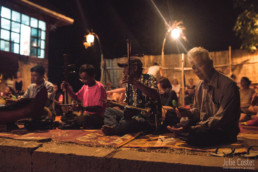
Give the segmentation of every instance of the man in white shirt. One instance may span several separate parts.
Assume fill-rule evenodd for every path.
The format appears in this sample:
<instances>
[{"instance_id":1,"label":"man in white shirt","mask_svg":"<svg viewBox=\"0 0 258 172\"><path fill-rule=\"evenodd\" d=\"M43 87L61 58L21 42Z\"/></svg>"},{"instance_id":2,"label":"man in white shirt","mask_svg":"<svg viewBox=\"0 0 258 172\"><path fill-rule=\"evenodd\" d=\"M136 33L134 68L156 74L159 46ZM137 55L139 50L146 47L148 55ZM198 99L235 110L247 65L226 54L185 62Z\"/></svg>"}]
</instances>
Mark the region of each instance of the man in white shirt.
<instances>
[{"instance_id":1,"label":"man in white shirt","mask_svg":"<svg viewBox=\"0 0 258 172\"><path fill-rule=\"evenodd\" d=\"M13 105L2 108L0 112L0 123L7 123L7 128L14 129L18 128L15 123L17 120L30 117L30 118L34 119L25 123L25 127L29 129L39 129L48 128L48 124L54 119L49 119L48 112L44 111L44 106L50 106L53 94L53 85L49 82L44 80L45 70L43 66L38 65L31 68L31 79L32 83L26 91L22 98L19 102L13 104Z\"/></svg>"},{"instance_id":2,"label":"man in white shirt","mask_svg":"<svg viewBox=\"0 0 258 172\"><path fill-rule=\"evenodd\" d=\"M154 63L153 65L148 68L148 70L147 74L152 75L153 75L158 81L160 77L161 78L163 75L161 67L158 63Z\"/></svg>"},{"instance_id":3,"label":"man in white shirt","mask_svg":"<svg viewBox=\"0 0 258 172\"><path fill-rule=\"evenodd\" d=\"M195 47L188 52L187 56L194 72L200 79L199 83L196 85L196 89L193 108L189 111L183 109L176 111L179 118L181 118L181 123L180 127L168 127L169 130L185 137L186 141L190 144L197 146L207 146L231 143L237 141L237 136L239 132L240 102L239 90L236 84L231 79L215 70L213 63L207 50L201 47Z\"/></svg>"},{"instance_id":4,"label":"man in white shirt","mask_svg":"<svg viewBox=\"0 0 258 172\"><path fill-rule=\"evenodd\" d=\"M30 71L31 71L31 84L25 92L23 96L23 98L35 98L39 92L43 89L46 89L47 93L47 100L45 104L45 108L46 106L50 111L50 112L43 109L38 111L34 116L32 121L26 124L25 127L29 129L44 129L46 126L48 129L48 125L52 122L53 122L54 118L52 106L54 93L54 87L52 83L44 79L45 70L43 66L39 65L35 65L37 66L32 67Z\"/></svg>"}]
</instances>

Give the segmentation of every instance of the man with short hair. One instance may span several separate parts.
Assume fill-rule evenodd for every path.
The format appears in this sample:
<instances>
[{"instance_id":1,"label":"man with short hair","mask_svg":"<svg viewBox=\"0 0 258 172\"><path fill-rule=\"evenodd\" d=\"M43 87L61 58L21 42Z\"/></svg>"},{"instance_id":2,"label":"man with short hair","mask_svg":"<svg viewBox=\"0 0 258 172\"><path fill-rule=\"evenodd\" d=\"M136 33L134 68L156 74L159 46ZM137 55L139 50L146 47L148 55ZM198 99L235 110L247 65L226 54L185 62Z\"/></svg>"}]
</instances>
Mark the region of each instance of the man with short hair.
<instances>
[{"instance_id":1,"label":"man with short hair","mask_svg":"<svg viewBox=\"0 0 258 172\"><path fill-rule=\"evenodd\" d=\"M124 76L123 79L123 83L128 83L124 89L128 91L126 91L125 105L130 105L131 107L127 107L125 106L124 111L113 108L107 108L105 112L104 123L105 124L102 128L103 133L106 135L121 135L140 131L145 130L153 130L158 128L160 124L161 118L161 109L160 98L157 89L157 84L156 80L152 75L144 74L142 72L142 62L136 58L132 58L129 63L118 63L118 66L124 68L123 72ZM132 107L145 108L149 108L151 112L144 116L142 111L134 109Z\"/></svg>"},{"instance_id":2,"label":"man with short hair","mask_svg":"<svg viewBox=\"0 0 258 172\"><path fill-rule=\"evenodd\" d=\"M35 65L37 66L32 67L30 71L31 71L31 83L32 83L28 88L25 93L24 92L23 98L35 98L37 94L44 86L46 87L49 101L53 99L54 88L52 83L44 79L45 69L44 67L40 65Z\"/></svg>"},{"instance_id":3,"label":"man with short hair","mask_svg":"<svg viewBox=\"0 0 258 172\"><path fill-rule=\"evenodd\" d=\"M75 121L75 125L79 125L77 126L71 126L63 127L63 129L67 129L72 127L80 127L81 124L84 128L100 128L103 124L103 120L105 107L104 102L107 98L106 92L104 86L99 82L95 80L95 67L89 64L85 64L80 67L79 72L80 79L84 85L81 88L77 93L74 93L71 88L71 87L68 82L63 81L62 85L61 83L61 88L63 89L65 88L72 99L82 103L83 108L85 111L84 116L83 114L83 119L74 119L79 121L78 122L77 124ZM80 125L80 120L82 121Z\"/></svg>"},{"instance_id":4,"label":"man with short hair","mask_svg":"<svg viewBox=\"0 0 258 172\"><path fill-rule=\"evenodd\" d=\"M22 97L25 98L36 98L37 94L44 89L46 89L47 93L47 99L45 103L45 108L41 110L37 111L39 115L34 116L32 120L33 121L28 121L25 123L25 127L32 130L37 129L47 129L52 128L52 123L55 119L55 116L53 112L54 112L52 107L54 91L54 87L52 83L44 79L45 72L45 68L41 65L36 65L30 69L31 73L31 83L26 91Z\"/></svg>"},{"instance_id":5,"label":"man with short hair","mask_svg":"<svg viewBox=\"0 0 258 172\"><path fill-rule=\"evenodd\" d=\"M239 90L236 84L231 79L215 70L212 59L211 59L208 51L201 47L195 47L188 52L187 56L192 67L194 73L199 77L200 81L196 86L196 90L193 107L190 111L182 109L177 111L177 115L181 118L181 124L179 128L167 126L169 130L185 137L186 141L190 144L198 146L208 146L227 143L231 143L237 141L237 135L239 132L240 102Z\"/></svg>"}]
</instances>

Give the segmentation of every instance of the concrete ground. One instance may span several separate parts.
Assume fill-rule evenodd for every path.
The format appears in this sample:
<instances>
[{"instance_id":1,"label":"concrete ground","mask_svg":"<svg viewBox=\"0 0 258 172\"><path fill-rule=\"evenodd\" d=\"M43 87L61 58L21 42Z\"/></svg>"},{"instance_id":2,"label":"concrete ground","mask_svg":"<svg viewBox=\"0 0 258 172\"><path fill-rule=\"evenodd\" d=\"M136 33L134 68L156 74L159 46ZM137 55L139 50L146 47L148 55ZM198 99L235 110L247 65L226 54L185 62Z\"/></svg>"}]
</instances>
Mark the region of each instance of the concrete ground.
<instances>
[{"instance_id":1,"label":"concrete ground","mask_svg":"<svg viewBox=\"0 0 258 172\"><path fill-rule=\"evenodd\" d=\"M91 171L95 172L102 171L149 171L181 171L210 171L258 171L258 159L247 159L240 156L228 157L212 157L208 152L204 153L189 151L176 150L163 148L164 149L147 149L125 148L117 148L93 147L72 143L58 143L54 141L44 142L15 140L4 138L0 138L0 172L17 172L21 171L30 172L65 172L76 171L80 172ZM250 140L246 139L245 142L248 145L258 145L258 140Z\"/></svg>"}]
</instances>

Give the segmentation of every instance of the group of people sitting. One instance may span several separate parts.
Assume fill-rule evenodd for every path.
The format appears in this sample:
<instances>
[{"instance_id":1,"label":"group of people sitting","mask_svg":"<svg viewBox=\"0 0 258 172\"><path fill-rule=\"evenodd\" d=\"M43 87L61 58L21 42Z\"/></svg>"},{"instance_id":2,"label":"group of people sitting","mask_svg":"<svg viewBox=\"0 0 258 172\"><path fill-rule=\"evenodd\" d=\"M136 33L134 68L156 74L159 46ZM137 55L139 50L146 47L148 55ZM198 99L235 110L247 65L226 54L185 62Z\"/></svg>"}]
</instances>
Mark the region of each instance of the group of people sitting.
<instances>
[{"instance_id":1,"label":"group of people sitting","mask_svg":"<svg viewBox=\"0 0 258 172\"><path fill-rule=\"evenodd\" d=\"M61 88L66 91L75 102L75 107L80 108L82 113L78 115L73 115L73 122L68 128L72 128L77 125L80 128L100 128L105 135L121 135L140 131L147 132L153 132L168 131L173 133L191 145L202 146L210 146L216 144L222 144L236 142L239 131L239 120L241 112L240 105L240 96L239 89L236 83L226 76L217 71L214 67L208 51L201 47L195 47L188 52L187 57L194 73L200 80L194 90L194 102L191 109L186 109L178 106L178 98L167 78L162 78L157 81L153 75L144 74L142 62L136 58L130 59L129 63L118 63L119 67L123 68L123 77L121 82L125 87L113 90L106 91L102 83L95 80L95 68L91 65L86 64L81 66L79 70L79 76L83 85L77 93L74 93L69 82L62 81ZM31 69L31 73L32 79L35 83L31 85L25 93L24 97L34 98L40 102L50 99L53 92L53 85L43 79L43 71ZM107 100L107 94L124 93L124 102L120 103ZM10 122L6 116L5 111L0 111L0 122ZM162 118L162 106L174 107L167 110L167 115ZM17 120L19 114L15 114L11 121ZM34 117L40 114L34 110L34 115L29 115ZM39 95L46 97L38 100ZM67 118L62 122L66 123Z\"/></svg>"},{"instance_id":2,"label":"group of people sitting","mask_svg":"<svg viewBox=\"0 0 258 172\"><path fill-rule=\"evenodd\" d=\"M241 110L240 122L244 122L241 124L248 125L258 125L258 95L255 91L254 89L250 88L251 82L248 77L242 77L240 83L240 98L241 106L240 104Z\"/></svg>"},{"instance_id":3,"label":"group of people sitting","mask_svg":"<svg viewBox=\"0 0 258 172\"><path fill-rule=\"evenodd\" d=\"M17 77L13 80L9 78L5 80L5 84L3 86L3 77L1 74L0 83L2 86L0 90L1 94L0 96L1 102L5 101L6 100L15 100L21 95L23 95L23 81L20 72L17 72L16 76Z\"/></svg>"}]
</instances>

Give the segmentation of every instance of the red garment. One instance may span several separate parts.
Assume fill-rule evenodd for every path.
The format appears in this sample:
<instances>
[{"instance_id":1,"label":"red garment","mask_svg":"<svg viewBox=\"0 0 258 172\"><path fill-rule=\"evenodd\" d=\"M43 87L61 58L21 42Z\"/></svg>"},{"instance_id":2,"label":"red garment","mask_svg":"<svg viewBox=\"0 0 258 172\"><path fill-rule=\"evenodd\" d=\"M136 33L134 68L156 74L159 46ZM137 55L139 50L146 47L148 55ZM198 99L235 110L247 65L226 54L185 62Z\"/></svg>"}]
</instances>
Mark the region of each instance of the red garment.
<instances>
[{"instance_id":1,"label":"red garment","mask_svg":"<svg viewBox=\"0 0 258 172\"><path fill-rule=\"evenodd\" d=\"M106 100L107 98L106 92L104 87L101 82L96 82L96 84L95 85L90 87L86 85L83 85L81 89L76 93L77 97L81 102L82 100L82 104L84 107L93 106L99 106L103 107L101 112L100 113L101 116L104 117L104 112L105 108L104 103L102 100ZM95 112L86 112L90 114L95 114Z\"/></svg>"},{"instance_id":2,"label":"red garment","mask_svg":"<svg viewBox=\"0 0 258 172\"><path fill-rule=\"evenodd\" d=\"M258 126L258 117L255 118L246 122L247 125L250 126Z\"/></svg>"}]
</instances>

